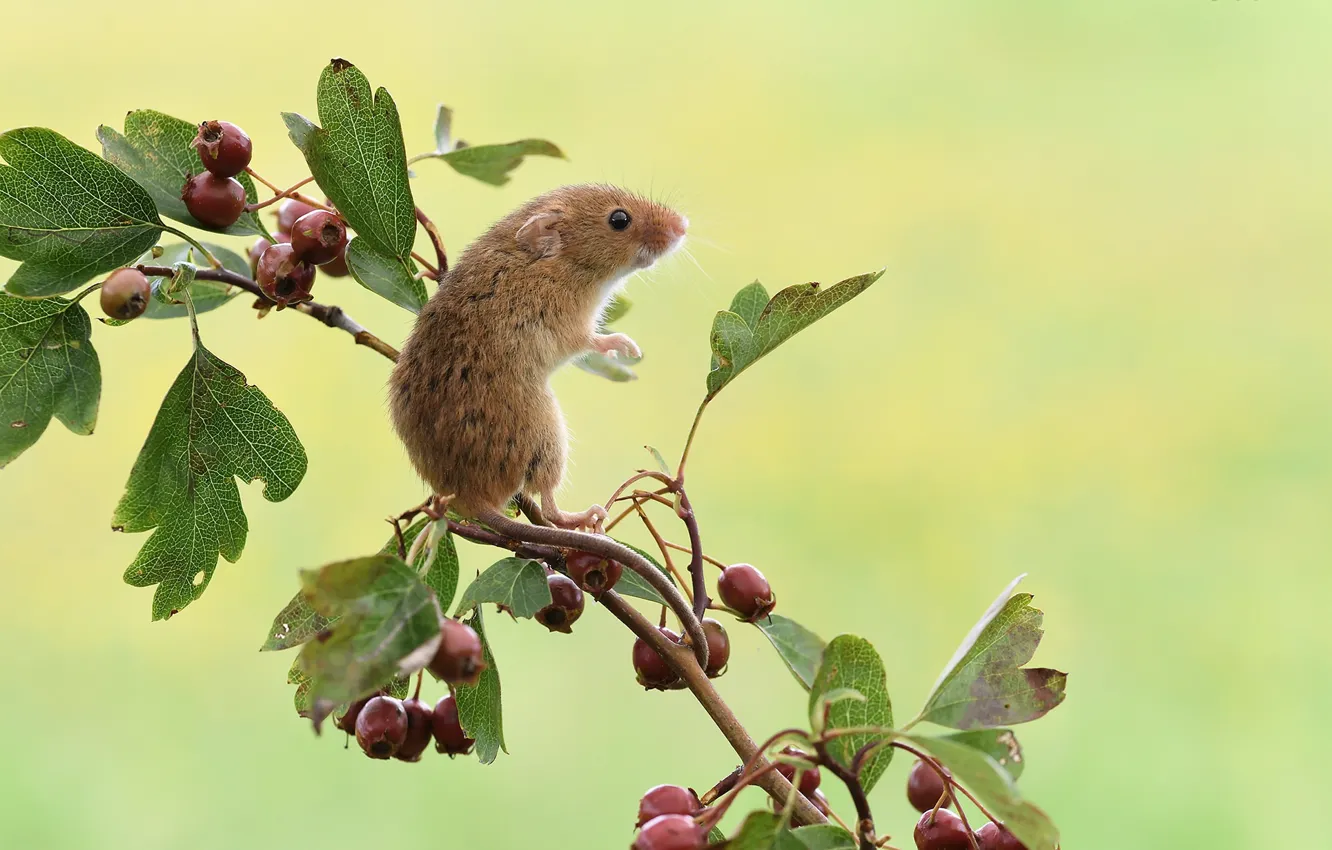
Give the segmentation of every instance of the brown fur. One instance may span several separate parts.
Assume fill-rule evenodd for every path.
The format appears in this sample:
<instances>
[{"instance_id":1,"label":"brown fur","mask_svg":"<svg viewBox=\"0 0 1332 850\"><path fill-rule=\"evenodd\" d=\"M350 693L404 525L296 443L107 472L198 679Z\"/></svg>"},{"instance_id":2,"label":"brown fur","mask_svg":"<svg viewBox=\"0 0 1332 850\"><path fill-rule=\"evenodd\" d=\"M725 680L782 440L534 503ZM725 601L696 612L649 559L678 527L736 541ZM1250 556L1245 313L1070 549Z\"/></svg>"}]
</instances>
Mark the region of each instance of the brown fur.
<instances>
[{"instance_id":1,"label":"brown fur","mask_svg":"<svg viewBox=\"0 0 1332 850\"><path fill-rule=\"evenodd\" d=\"M627 336L597 334L597 322L608 298L627 275L650 265L681 242L688 222L671 209L613 186L579 185L560 188L532 200L502 219L464 251L421 313L389 381L393 421L419 474L440 497L452 497L451 506L466 517L498 510L518 491L541 496L546 516L562 525L585 524L598 509L567 515L555 506L553 493L564 476L567 440L564 418L549 385L549 377L559 366L588 349L637 351ZM612 230L608 217L619 208L629 213L632 221L624 231Z\"/></svg>"}]
</instances>

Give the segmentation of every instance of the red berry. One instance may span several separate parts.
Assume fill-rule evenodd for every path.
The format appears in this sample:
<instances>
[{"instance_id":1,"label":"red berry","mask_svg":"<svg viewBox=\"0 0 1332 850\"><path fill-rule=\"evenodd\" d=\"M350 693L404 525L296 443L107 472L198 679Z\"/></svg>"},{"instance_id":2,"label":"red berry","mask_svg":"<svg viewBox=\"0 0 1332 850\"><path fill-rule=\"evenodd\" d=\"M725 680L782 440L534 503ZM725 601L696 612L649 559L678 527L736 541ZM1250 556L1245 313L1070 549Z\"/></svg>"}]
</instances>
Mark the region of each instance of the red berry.
<instances>
[{"instance_id":1,"label":"red berry","mask_svg":"<svg viewBox=\"0 0 1332 850\"><path fill-rule=\"evenodd\" d=\"M668 814L655 818L644 825L630 850L700 850L706 846L706 836L700 826L689 816L678 814Z\"/></svg>"},{"instance_id":2,"label":"red berry","mask_svg":"<svg viewBox=\"0 0 1332 850\"><path fill-rule=\"evenodd\" d=\"M818 768L814 768L803 772L799 787L800 793L808 798L812 798L821 781L821 777ZM794 782L797 768L794 764L778 762L775 769L780 773L790 782ZM783 752L790 755L801 754L798 750L791 747L785 747Z\"/></svg>"},{"instance_id":3,"label":"red berry","mask_svg":"<svg viewBox=\"0 0 1332 850\"><path fill-rule=\"evenodd\" d=\"M358 743L367 755L376 759L388 759L401 747L406 738L408 730L408 717L401 701L391 696L376 696L369 700L359 714L355 723L355 732Z\"/></svg>"},{"instance_id":4,"label":"red berry","mask_svg":"<svg viewBox=\"0 0 1332 850\"><path fill-rule=\"evenodd\" d=\"M659 689L663 690L675 687L680 681L679 677L656 651L641 639L636 639L633 645L632 658L638 681L645 689ZM679 642L679 636L668 628L660 628L661 633L674 642Z\"/></svg>"},{"instance_id":5,"label":"red berry","mask_svg":"<svg viewBox=\"0 0 1332 850\"><path fill-rule=\"evenodd\" d=\"M221 121L208 121L200 124L198 133L193 143L205 168L210 172L220 177L232 177L244 171L251 161L252 145L250 138L241 128L229 122Z\"/></svg>"},{"instance_id":6,"label":"red berry","mask_svg":"<svg viewBox=\"0 0 1332 850\"><path fill-rule=\"evenodd\" d=\"M571 633L571 627L583 613L585 602L583 592L574 581L563 574L552 572L547 579L552 598L551 604L539 610L535 615L535 619L552 631Z\"/></svg>"},{"instance_id":7,"label":"red berry","mask_svg":"<svg viewBox=\"0 0 1332 850\"><path fill-rule=\"evenodd\" d=\"M322 274L332 277L345 277L350 273L346 260L346 248L344 246L336 258L327 263L323 264L320 268Z\"/></svg>"},{"instance_id":8,"label":"red berry","mask_svg":"<svg viewBox=\"0 0 1332 850\"><path fill-rule=\"evenodd\" d=\"M914 830L914 838L918 850L971 850L970 832L959 817L950 811L941 809L936 812L927 812L922 815Z\"/></svg>"},{"instance_id":9,"label":"red berry","mask_svg":"<svg viewBox=\"0 0 1332 850\"><path fill-rule=\"evenodd\" d=\"M923 760L917 760L910 771L907 782L907 796L911 804L917 811L926 812L932 810L946 793L945 782L933 768ZM950 801L944 801L944 806L950 805Z\"/></svg>"},{"instance_id":10,"label":"red berry","mask_svg":"<svg viewBox=\"0 0 1332 850\"><path fill-rule=\"evenodd\" d=\"M227 228L234 224L244 211L247 201L244 187L233 178L218 176L210 172L205 171L188 179L182 189L181 197L190 215L204 225L219 229Z\"/></svg>"},{"instance_id":11,"label":"red berry","mask_svg":"<svg viewBox=\"0 0 1332 850\"><path fill-rule=\"evenodd\" d=\"M315 207L301 201L293 199L288 199L279 206L277 217L278 230L282 233L290 233L298 219L315 210Z\"/></svg>"},{"instance_id":12,"label":"red berry","mask_svg":"<svg viewBox=\"0 0 1332 850\"><path fill-rule=\"evenodd\" d=\"M728 662L730 649L729 638L722 624L713 618L703 618L702 623L708 646L708 662L705 672L708 677L713 678L720 676Z\"/></svg>"},{"instance_id":13,"label":"red berry","mask_svg":"<svg viewBox=\"0 0 1332 850\"><path fill-rule=\"evenodd\" d=\"M355 701L349 705L346 711L338 721L336 725L340 729L349 734L354 734L357 720L361 712L371 699L382 694L382 692L378 692Z\"/></svg>"},{"instance_id":14,"label":"red berry","mask_svg":"<svg viewBox=\"0 0 1332 850\"><path fill-rule=\"evenodd\" d=\"M584 590L596 596L613 588L620 578L623 568L620 563L586 552L572 552L566 560L569 576Z\"/></svg>"},{"instance_id":15,"label":"red berry","mask_svg":"<svg viewBox=\"0 0 1332 850\"><path fill-rule=\"evenodd\" d=\"M121 320L131 320L143 314L147 308L151 294L151 286L143 273L133 268L122 268L113 272L102 285L100 296L100 304L103 311L110 318Z\"/></svg>"},{"instance_id":16,"label":"red berry","mask_svg":"<svg viewBox=\"0 0 1332 850\"><path fill-rule=\"evenodd\" d=\"M338 216L323 210L315 210L298 219L293 226L291 232L291 244L301 259L314 265L321 265L331 262L344 252L347 240L346 226Z\"/></svg>"},{"instance_id":17,"label":"red berry","mask_svg":"<svg viewBox=\"0 0 1332 850\"><path fill-rule=\"evenodd\" d=\"M737 612L746 621L753 622L768 615L775 606L775 599L768 582L761 572L750 564L733 564L723 570L718 580L717 587L719 595L726 605Z\"/></svg>"},{"instance_id":18,"label":"red berry","mask_svg":"<svg viewBox=\"0 0 1332 850\"><path fill-rule=\"evenodd\" d=\"M475 742L466 736L460 724L455 697L450 694L438 700L433 712L432 727L437 751L451 756L464 755L470 752Z\"/></svg>"},{"instance_id":19,"label":"red berry","mask_svg":"<svg viewBox=\"0 0 1332 850\"><path fill-rule=\"evenodd\" d=\"M256 269L256 281L266 296L280 308L310 300L315 274L315 267L297 259L290 243L279 243L269 247L261 256Z\"/></svg>"},{"instance_id":20,"label":"red berry","mask_svg":"<svg viewBox=\"0 0 1332 850\"><path fill-rule=\"evenodd\" d=\"M976 835L980 850L1026 850L1025 845L1021 843L1015 835L1006 829L1003 825L991 822L986 824L976 831Z\"/></svg>"},{"instance_id":21,"label":"red berry","mask_svg":"<svg viewBox=\"0 0 1332 850\"><path fill-rule=\"evenodd\" d=\"M433 729L433 713L431 707L418 698L403 700L403 707L406 713L408 725L405 739L394 755L397 759L416 763L431 742Z\"/></svg>"},{"instance_id":22,"label":"red berry","mask_svg":"<svg viewBox=\"0 0 1332 850\"><path fill-rule=\"evenodd\" d=\"M692 790L674 785L658 785L646 792L640 801L638 820L636 826L641 827L649 821L663 815L684 815L691 816L701 810L702 806L697 796Z\"/></svg>"},{"instance_id":23,"label":"red berry","mask_svg":"<svg viewBox=\"0 0 1332 850\"><path fill-rule=\"evenodd\" d=\"M252 275L256 275L258 263L263 254L273 243L264 238L260 237L253 245L248 254L249 263ZM283 239L279 238L278 242L289 241L289 239Z\"/></svg>"},{"instance_id":24,"label":"red berry","mask_svg":"<svg viewBox=\"0 0 1332 850\"><path fill-rule=\"evenodd\" d=\"M450 684L475 684L486 665L480 639L473 629L460 621L446 618L441 627L441 639L440 644L428 668L436 677Z\"/></svg>"}]
</instances>

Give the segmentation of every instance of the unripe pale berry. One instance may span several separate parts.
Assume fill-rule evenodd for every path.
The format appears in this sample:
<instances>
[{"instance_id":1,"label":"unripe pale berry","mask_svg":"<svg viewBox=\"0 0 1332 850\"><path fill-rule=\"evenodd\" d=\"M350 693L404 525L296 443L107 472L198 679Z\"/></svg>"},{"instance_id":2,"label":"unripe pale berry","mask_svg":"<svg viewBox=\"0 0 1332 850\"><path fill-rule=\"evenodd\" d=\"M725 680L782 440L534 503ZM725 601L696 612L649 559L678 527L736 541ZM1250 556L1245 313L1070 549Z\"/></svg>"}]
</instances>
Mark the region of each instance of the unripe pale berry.
<instances>
[{"instance_id":1,"label":"unripe pale berry","mask_svg":"<svg viewBox=\"0 0 1332 850\"><path fill-rule=\"evenodd\" d=\"M297 259L290 243L279 243L266 249L259 259L256 271L256 281L265 295L280 308L312 299L311 291L315 277L315 267Z\"/></svg>"},{"instance_id":2,"label":"unripe pale berry","mask_svg":"<svg viewBox=\"0 0 1332 850\"><path fill-rule=\"evenodd\" d=\"M147 308L151 294L151 285L143 273L133 268L122 268L113 272L103 284L100 293L100 305L103 311L108 317L120 320L131 320L143 314Z\"/></svg>"},{"instance_id":3,"label":"unripe pale berry","mask_svg":"<svg viewBox=\"0 0 1332 850\"><path fill-rule=\"evenodd\" d=\"M670 814L657 817L645 824L633 844L631 850L700 850L706 846L706 837L702 829L691 817L678 814Z\"/></svg>"},{"instance_id":4,"label":"unripe pale berry","mask_svg":"<svg viewBox=\"0 0 1332 850\"><path fill-rule=\"evenodd\" d=\"M718 579L717 588L722 601L741 616L745 621L753 622L768 615L775 606L775 598L768 582L761 572L750 564L734 564L725 568Z\"/></svg>"},{"instance_id":5,"label":"unripe pale berry","mask_svg":"<svg viewBox=\"0 0 1332 850\"><path fill-rule=\"evenodd\" d=\"M445 619L441 627L441 639L440 644L428 668L436 677L450 684L475 684L486 665L480 638L471 627L455 619Z\"/></svg>"},{"instance_id":6,"label":"unripe pale berry","mask_svg":"<svg viewBox=\"0 0 1332 850\"><path fill-rule=\"evenodd\" d=\"M640 827L657 817L670 814L691 816L701 810L701 803L694 791L675 785L658 785L646 792L640 801L638 820L636 826Z\"/></svg>"},{"instance_id":7,"label":"unripe pale berry","mask_svg":"<svg viewBox=\"0 0 1332 850\"><path fill-rule=\"evenodd\" d=\"M449 694L440 699L433 710L432 729L437 751L451 756L464 755L470 752L475 742L466 736L461 726L455 696Z\"/></svg>"},{"instance_id":8,"label":"unripe pale berry","mask_svg":"<svg viewBox=\"0 0 1332 850\"><path fill-rule=\"evenodd\" d=\"M332 262L344 252L347 240L346 226L338 216L323 210L314 210L298 219L294 224L291 231L291 243L296 253L303 261L317 266Z\"/></svg>"},{"instance_id":9,"label":"unripe pale berry","mask_svg":"<svg viewBox=\"0 0 1332 850\"><path fill-rule=\"evenodd\" d=\"M922 815L914 830L914 839L918 850L971 850L970 832L962 821L959 816L947 810L941 809L933 812L927 812Z\"/></svg>"},{"instance_id":10,"label":"unripe pale berry","mask_svg":"<svg viewBox=\"0 0 1332 850\"><path fill-rule=\"evenodd\" d=\"M552 572L547 579L553 602L536 612L535 619L552 631L570 633L572 624L582 615L585 605L584 593L573 580L563 574Z\"/></svg>"},{"instance_id":11,"label":"unripe pale berry","mask_svg":"<svg viewBox=\"0 0 1332 850\"><path fill-rule=\"evenodd\" d=\"M198 133L193 143L203 165L210 172L220 177L233 177L244 171L251 161L252 153L252 143L248 135L239 127L229 122L221 121L208 121L200 124Z\"/></svg>"},{"instance_id":12,"label":"unripe pale berry","mask_svg":"<svg viewBox=\"0 0 1332 850\"><path fill-rule=\"evenodd\" d=\"M418 761L432 740L433 726L433 713L431 707L418 698L414 697L403 701L403 707L406 713L408 726L405 739L394 755L397 759L410 762Z\"/></svg>"},{"instance_id":13,"label":"unripe pale berry","mask_svg":"<svg viewBox=\"0 0 1332 850\"><path fill-rule=\"evenodd\" d=\"M246 203L245 189L234 178L221 177L206 171L188 179L182 189L181 197L191 215L202 224L219 229L224 229L234 224L244 211Z\"/></svg>"},{"instance_id":14,"label":"unripe pale berry","mask_svg":"<svg viewBox=\"0 0 1332 850\"><path fill-rule=\"evenodd\" d=\"M408 732L408 718L402 702L392 696L377 696L368 701L357 717L355 728L358 743L367 755L376 759L389 759L402 745Z\"/></svg>"}]
</instances>

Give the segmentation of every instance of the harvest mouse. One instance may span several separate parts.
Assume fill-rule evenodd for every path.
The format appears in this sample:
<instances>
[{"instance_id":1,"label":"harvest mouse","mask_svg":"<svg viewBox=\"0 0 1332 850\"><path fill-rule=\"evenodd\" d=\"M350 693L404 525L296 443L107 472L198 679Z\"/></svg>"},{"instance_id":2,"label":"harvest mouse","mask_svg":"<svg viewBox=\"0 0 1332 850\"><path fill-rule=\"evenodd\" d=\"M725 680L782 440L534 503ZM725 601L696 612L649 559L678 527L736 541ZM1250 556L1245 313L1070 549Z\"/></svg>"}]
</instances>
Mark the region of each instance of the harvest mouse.
<instances>
[{"instance_id":1,"label":"harvest mouse","mask_svg":"<svg viewBox=\"0 0 1332 850\"><path fill-rule=\"evenodd\" d=\"M688 219L668 207L611 185L572 185L543 194L503 218L464 251L421 312L389 381L393 422L418 472L439 498L464 517L505 520L501 510L516 493L539 496L544 517L561 528L600 528L606 511L597 504L580 513L558 508L554 494L564 476L568 439L564 418L548 382L554 370L589 349L609 355L639 355L638 347L626 334L599 334L598 321L611 296L632 273L646 268L678 247L685 237Z\"/></svg>"}]
</instances>

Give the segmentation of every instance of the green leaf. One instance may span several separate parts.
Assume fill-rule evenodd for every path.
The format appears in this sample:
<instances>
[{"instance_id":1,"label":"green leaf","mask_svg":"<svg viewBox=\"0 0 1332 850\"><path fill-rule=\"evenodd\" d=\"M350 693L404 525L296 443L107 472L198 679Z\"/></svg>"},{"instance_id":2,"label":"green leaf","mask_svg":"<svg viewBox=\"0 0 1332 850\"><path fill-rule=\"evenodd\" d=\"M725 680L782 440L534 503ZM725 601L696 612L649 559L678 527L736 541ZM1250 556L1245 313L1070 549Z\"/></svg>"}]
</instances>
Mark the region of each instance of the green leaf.
<instances>
[{"instance_id":1,"label":"green leaf","mask_svg":"<svg viewBox=\"0 0 1332 850\"><path fill-rule=\"evenodd\" d=\"M719 827L713 826L709 832L707 838L708 844L717 844L724 843L726 839L724 834Z\"/></svg>"},{"instance_id":2,"label":"green leaf","mask_svg":"<svg viewBox=\"0 0 1332 850\"><path fill-rule=\"evenodd\" d=\"M776 845L777 850L855 850L858 846L856 839L847 831L838 826L829 824L819 824L781 832Z\"/></svg>"},{"instance_id":3,"label":"green leaf","mask_svg":"<svg viewBox=\"0 0 1332 850\"><path fill-rule=\"evenodd\" d=\"M461 725L466 735L476 741L476 754L482 764L494 763L500 749L507 753L503 735L501 691L497 667L484 628L481 608L473 608L470 618L464 620L481 638L486 666L475 685L461 685L456 688L455 695Z\"/></svg>"},{"instance_id":4,"label":"green leaf","mask_svg":"<svg viewBox=\"0 0 1332 850\"><path fill-rule=\"evenodd\" d=\"M500 186L508 182L510 172L522 164L525 157L535 155L559 158L565 158L563 152L551 142L540 139L526 139L510 143L470 146L422 157L444 160L459 173L491 185Z\"/></svg>"},{"instance_id":5,"label":"green leaf","mask_svg":"<svg viewBox=\"0 0 1332 850\"><path fill-rule=\"evenodd\" d=\"M334 59L321 73L317 95L319 117L324 126L318 128L302 116L290 112L283 115L292 140L302 152L316 181L356 233L383 254L406 261L412 249L416 230L415 209L409 182L399 114L390 94L381 87L372 96L369 81L353 64L341 59Z\"/></svg>"},{"instance_id":6,"label":"green leaf","mask_svg":"<svg viewBox=\"0 0 1332 850\"><path fill-rule=\"evenodd\" d=\"M935 737L920 735L903 736L935 757L964 785L982 801L1029 850L1054 850L1059 844L1058 830L1043 811L1024 800L1015 782L1007 771L984 752L950 738Z\"/></svg>"},{"instance_id":7,"label":"green leaf","mask_svg":"<svg viewBox=\"0 0 1332 850\"><path fill-rule=\"evenodd\" d=\"M436 142L436 153L443 153L449 151L453 144L451 134L452 110L440 103L437 109L437 114L434 129L434 134Z\"/></svg>"},{"instance_id":8,"label":"green leaf","mask_svg":"<svg viewBox=\"0 0 1332 850\"><path fill-rule=\"evenodd\" d=\"M615 293L611 297L603 310L600 318L599 325L603 329L608 327L628 313L633 303L621 293Z\"/></svg>"},{"instance_id":9,"label":"green leaf","mask_svg":"<svg viewBox=\"0 0 1332 850\"><path fill-rule=\"evenodd\" d=\"M820 700L819 705L815 706L810 715L811 728L817 734L821 734L823 730L823 720L825 711L837 703L848 700L860 702L867 702L867 698L857 689L845 688L835 688L824 693Z\"/></svg>"},{"instance_id":10,"label":"green leaf","mask_svg":"<svg viewBox=\"0 0 1332 850\"><path fill-rule=\"evenodd\" d=\"M756 811L748 815L735 834L725 846L727 850L768 850L775 847L781 823L781 817L775 813Z\"/></svg>"},{"instance_id":11,"label":"green leaf","mask_svg":"<svg viewBox=\"0 0 1332 850\"><path fill-rule=\"evenodd\" d=\"M955 742L982 751L1004 769L1015 782L1021 776L1025 763L1022 749L1014 733L1008 729L979 729L943 735L944 740Z\"/></svg>"},{"instance_id":12,"label":"green leaf","mask_svg":"<svg viewBox=\"0 0 1332 850\"><path fill-rule=\"evenodd\" d=\"M447 611L451 605L457 589L460 570L460 562L452 536L445 521L432 525L432 536L428 543L418 555L414 567L428 587L435 592L441 610ZM411 545L410 539L406 545Z\"/></svg>"},{"instance_id":13,"label":"green leaf","mask_svg":"<svg viewBox=\"0 0 1332 850\"><path fill-rule=\"evenodd\" d=\"M500 560L484 571L464 592L458 604L457 616L486 602L496 603L511 610L515 616L529 618L552 601L544 567L538 562L521 558L511 557Z\"/></svg>"},{"instance_id":14,"label":"green leaf","mask_svg":"<svg viewBox=\"0 0 1332 850\"><path fill-rule=\"evenodd\" d=\"M417 267L409 257L401 258L385 254L364 238L358 236L351 241L346 250L346 261L351 274L362 286L413 313L419 313L428 297L422 280L416 277Z\"/></svg>"},{"instance_id":15,"label":"green leaf","mask_svg":"<svg viewBox=\"0 0 1332 850\"><path fill-rule=\"evenodd\" d=\"M1013 592L1020 575L1000 596L973 628L946 667L918 719L958 729L988 728L1026 722L1039 718L1061 703L1065 696L1066 673L1046 668L1022 668L1033 656L1042 636L1043 612L1030 606L1031 594Z\"/></svg>"},{"instance_id":16,"label":"green leaf","mask_svg":"<svg viewBox=\"0 0 1332 850\"><path fill-rule=\"evenodd\" d=\"M807 691L812 687L825 646L824 641L815 634L793 620L777 614L773 614L755 624L766 636L796 678Z\"/></svg>"},{"instance_id":17,"label":"green leaf","mask_svg":"<svg viewBox=\"0 0 1332 850\"><path fill-rule=\"evenodd\" d=\"M808 707L811 714L820 709L827 695L843 688L853 688L865 697L864 701L843 700L829 706L826 728L830 730L870 726L890 729L893 724L892 710L886 686L886 676L881 659L869 642L852 635L842 635L833 639L827 646L810 692ZM828 749L831 756L848 768L853 756L861 747L872 742L888 740L887 736L866 733L838 737L829 742ZM892 749L883 747L863 764L861 782L867 793L891 761Z\"/></svg>"},{"instance_id":18,"label":"green leaf","mask_svg":"<svg viewBox=\"0 0 1332 850\"><path fill-rule=\"evenodd\" d=\"M313 609L334 622L326 637L305 643L300 656L302 668L311 676L312 713L316 727L337 706L371 693L392 677L409 675L428 664L438 644L443 615L435 596L411 568L394 556L381 554L327 565L321 569L301 571L302 592Z\"/></svg>"},{"instance_id":19,"label":"green leaf","mask_svg":"<svg viewBox=\"0 0 1332 850\"><path fill-rule=\"evenodd\" d=\"M153 620L170 617L199 597L210 582L219 554L234 563L242 554L248 527L235 479L265 481L264 498L275 503L291 495L306 471L306 454L288 420L257 387L248 384L243 374L205 349L196 336L194 354L168 391L134 467L113 519L113 529L132 533L155 530L125 574L126 583L139 587L157 585L153 606Z\"/></svg>"},{"instance_id":20,"label":"green leaf","mask_svg":"<svg viewBox=\"0 0 1332 850\"><path fill-rule=\"evenodd\" d=\"M40 297L66 293L100 274L125 265L154 245L163 226L152 201L142 187L112 165L46 128L21 128L0 134L0 157L8 164L0 166L0 255L24 262L6 285L10 293L25 297Z\"/></svg>"},{"instance_id":21,"label":"green leaf","mask_svg":"<svg viewBox=\"0 0 1332 850\"><path fill-rule=\"evenodd\" d=\"M642 357L621 356L613 357L597 352L586 352L571 361L574 366L592 374L616 382L629 382L637 379L637 374L631 367L641 362Z\"/></svg>"},{"instance_id":22,"label":"green leaf","mask_svg":"<svg viewBox=\"0 0 1332 850\"><path fill-rule=\"evenodd\" d=\"M188 286L196 314L209 311L223 306L243 291L221 282L196 279ZM189 311L183 300L168 297L163 289L170 279L162 277L149 277L154 296L142 317L152 319L162 319L188 317ZM180 263L189 263L202 268L209 267L206 259L195 254L194 248L185 242L167 246L161 256L151 261L155 265L173 266ZM220 261L225 269L246 277L251 275L248 261L226 247L205 242L204 246ZM141 262L151 262L146 257Z\"/></svg>"},{"instance_id":23,"label":"green leaf","mask_svg":"<svg viewBox=\"0 0 1332 850\"><path fill-rule=\"evenodd\" d=\"M622 595L634 597L658 604L665 605L665 600L655 588L636 572L626 567L615 587L616 591ZM623 541L616 541L639 554L656 567L671 583L676 584L674 578L666 568L652 555L638 547Z\"/></svg>"},{"instance_id":24,"label":"green leaf","mask_svg":"<svg viewBox=\"0 0 1332 850\"><path fill-rule=\"evenodd\" d=\"M101 390L100 362L91 342L91 324L88 314L78 303L61 298L26 300L0 292L0 469L40 439L53 415L76 434L91 435L96 422Z\"/></svg>"},{"instance_id":25,"label":"green leaf","mask_svg":"<svg viewBox=\"0 0 1332 850\"><path fill-rule=\"evenodd\" d=\"M844 280L825 291L818 283L801 284L783 289L770 300L766 299L766 290L757 282L742 289L734 298L730 310L717 313L711 333L712 367L707 379L708 399L715 397L733 378L798 332L864 291L884 273L880 271Z\"/></svg>"},{"instance_id":26,"label":"green leaf","mask_svg":"<svg viewBox=\"0 0 1332 850\"><path fill-rule=\"evenodd\" d=\"M256 212L244 212L233 226L220 229L200 222L191 215L181 197L183 187L189 178L205 170L193 144L199 125L151 110L134 110L126 115L123 135L107 125L99 126L97 133L106 160L121 169L146 190L160 214L195 228L233 235L257 235L270 237ZM248 203L258 202L255 183L247 173L235 177L244 187Z\"/></svg>"},{"instance_id":27,"label":"green leaf","mask_svg":"<svg viewBox=\"0 0 1332 850\"><path fill-rule=\"evenodd\" d=\"M673 475L673 474L659 450L652 446L643 447L651 454L660 471L668 475Z\"/></svg>"},{"instance_id":28,"label":"green leaf","mask_svg":"<svg viewBox=\"0 0 1332 850\"><path fill-rule=\"evenodd\" d=\"M310 695L312 680L309 674L305 672L298 655L289 669L287 680L288 684L296 685L296 690L293 695L294 706L298 715L304 718L312 717L312 701Z\"/></svg>"}]
</instances>

